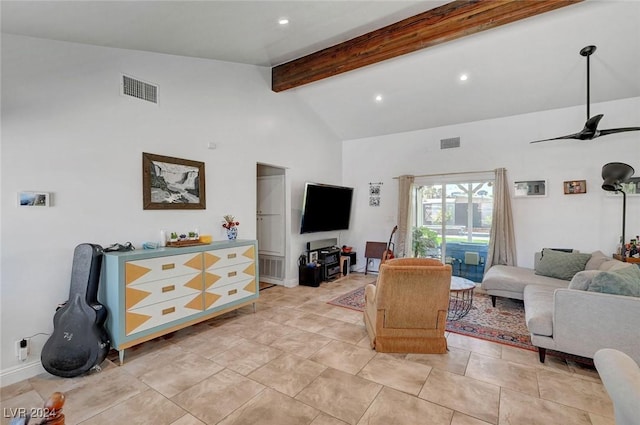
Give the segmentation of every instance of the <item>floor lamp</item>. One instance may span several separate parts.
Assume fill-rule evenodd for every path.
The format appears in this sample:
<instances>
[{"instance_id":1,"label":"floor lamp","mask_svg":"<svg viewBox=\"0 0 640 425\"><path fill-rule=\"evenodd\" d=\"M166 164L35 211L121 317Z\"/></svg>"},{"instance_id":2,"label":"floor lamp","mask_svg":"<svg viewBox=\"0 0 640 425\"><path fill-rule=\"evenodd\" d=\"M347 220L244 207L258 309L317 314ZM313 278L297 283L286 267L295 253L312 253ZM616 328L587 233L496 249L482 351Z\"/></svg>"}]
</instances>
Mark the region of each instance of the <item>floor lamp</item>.
<instances>
[{"instance_id":1,"label":"floor lamp","mask_svg":"<svg viewBox=\"0 0 640 425\"><path fill-rule=\"evenodd\" d=\"M617 162L606 163L602 168L602 177L604 181L601 188L606 191L620 192L623 196L622 228L622 250L621 254L624 255L626 239L625 240L626 214L626 194L622 188L622 183L625 183L633 175L635 170L630 166L626 164Z\"/></svg>"}]
</instances>

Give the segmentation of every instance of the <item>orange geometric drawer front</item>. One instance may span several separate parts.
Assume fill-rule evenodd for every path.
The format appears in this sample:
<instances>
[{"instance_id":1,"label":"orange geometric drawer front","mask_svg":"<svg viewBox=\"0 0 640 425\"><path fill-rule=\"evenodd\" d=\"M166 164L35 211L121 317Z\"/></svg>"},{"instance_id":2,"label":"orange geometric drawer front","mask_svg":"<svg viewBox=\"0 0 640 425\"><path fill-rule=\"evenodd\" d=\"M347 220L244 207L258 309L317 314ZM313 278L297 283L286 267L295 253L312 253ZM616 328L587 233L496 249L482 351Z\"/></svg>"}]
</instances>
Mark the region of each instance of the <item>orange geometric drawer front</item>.
<instances>
[{"instance_id":1,"label":"orange geometric drawer front","mask_svg":"<svg viewBox=\"0 0 640 425\"><path fill-rule=\"evenodd\" d=\"M186 254L155 258L126 262L125 267L125 285L136 284L183 275L203 270L203 261L201 252L194 254Z\"/></svg>"},{"instance_id":2,"label":"orange geometric drawer front","mask_svg":"<svg viewBox=\"0 0 640 425\"><path fill-rule=\"evenodd\" d=\"M163 324L189 316L196 312L203 310L203 301L201 293L195 295L191 295L147 306L126 311L125 320L125 329L126 335L152 328Z\"/></svg>"},{"instance_id":3,"label":"orange geometric drawer front","mask_svg":"<svg viewBox=\"0 0 640 425\"><path fill-rule=\"evenodd\" d=\"M203 288L203 281L201 273L192 273L187 275L166 279L142 283L134 285L130 285L125 288L125 307L127 310L165 301L187 295L194 295L202 292Z\"/></svg>"},{"instance_id":4,"label":"orange geometric drawer front","mask_svg":"<svg viewBox=\"0 0 640 425\"><path fill-rule=\"evenodd\" d=\"M204 294L205 309L210 309L256 294L256 283L255 279L245 280L247 279L229 285L212 287L207 289Z\"/></svg>"},{"instance_id":5,"label":"orange geometric drawer front","mask_svg":"<svg viewBox=\"0 0 640 425\"><path fill-rule=\"evenodd\" d=\"M204 269L207 270L230 266L233 265L242 263L255 262L255 250L253 246L249 247L245 246L230 248L207 252L204 253Z\"/></svg>"}]
</instances>

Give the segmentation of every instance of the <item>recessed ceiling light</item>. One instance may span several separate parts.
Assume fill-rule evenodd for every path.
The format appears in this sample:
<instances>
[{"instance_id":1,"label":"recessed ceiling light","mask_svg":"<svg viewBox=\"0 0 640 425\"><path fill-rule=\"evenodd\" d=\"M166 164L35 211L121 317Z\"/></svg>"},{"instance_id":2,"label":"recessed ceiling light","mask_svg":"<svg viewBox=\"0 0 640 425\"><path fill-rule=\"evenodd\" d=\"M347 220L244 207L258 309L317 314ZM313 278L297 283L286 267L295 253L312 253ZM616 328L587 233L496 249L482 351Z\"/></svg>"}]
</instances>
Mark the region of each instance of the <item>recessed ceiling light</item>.
<instances>
[{"instance_id":1,"label":"recessed ceiling light","mask_svg":"<svg viewBox=\"0 0 640 425\"><path fill-rule=\"evenodd\" d=\"M466 74L461 74L459 78L461 82L462 81L466 81L468 79L468 75Z\"/></svg>"},{"instance_id":2,"label":"recessed ceiling light","mask_svg":"<svg viewBox=\"0 0 640 425\"><path fill-rule=\"evenodd\" d=\"M381 103L383 99L382 95L379 94L374 97L376 98L374 98L377 103Z\"/></svg>"},{"instance_id":3,"label":"recessed ceiling light","mask_svg":"<svg viewBox=\"0 0 640 425\"><path fill-rule=\"evenodd\" d=\"M289 24L289 19L287 18L280 18L278 21L279 24L281 25L285 25Z\"/></svg>"}]
</instances>

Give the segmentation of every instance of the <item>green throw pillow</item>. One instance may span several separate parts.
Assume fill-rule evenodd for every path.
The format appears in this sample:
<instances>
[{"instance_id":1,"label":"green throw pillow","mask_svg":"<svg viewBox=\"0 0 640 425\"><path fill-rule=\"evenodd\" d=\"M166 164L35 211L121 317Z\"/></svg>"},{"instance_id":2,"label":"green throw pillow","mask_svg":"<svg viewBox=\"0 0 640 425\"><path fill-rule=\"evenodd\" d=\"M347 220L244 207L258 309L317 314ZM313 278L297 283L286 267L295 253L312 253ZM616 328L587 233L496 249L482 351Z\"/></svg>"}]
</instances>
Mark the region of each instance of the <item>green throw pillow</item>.
<instances>
[{"instance_id":1,"label":"green throw pillow","mask_svg":"<svg viewBox=\"0 0 640 425\"><path fill-rule=\"evenodd\" d=\"M635 266L630 266L609 272L603 271L593 278L587 290L589 291L628 296L640 297L640 268Z\"/></svg>"},{"instance_id":2,"label":"green throw pillow","mask_svg":"<svg viewBox=\"0 0 640 425\"><path fill-rule=\"evenodd\" d=\"M535 269L535 274L565 280L571 280L575 274L585 269L586 264L591 257L591 254L581 253L556 251L546 248L542 250L542 256Z\"/></svg>"}]
</instances>

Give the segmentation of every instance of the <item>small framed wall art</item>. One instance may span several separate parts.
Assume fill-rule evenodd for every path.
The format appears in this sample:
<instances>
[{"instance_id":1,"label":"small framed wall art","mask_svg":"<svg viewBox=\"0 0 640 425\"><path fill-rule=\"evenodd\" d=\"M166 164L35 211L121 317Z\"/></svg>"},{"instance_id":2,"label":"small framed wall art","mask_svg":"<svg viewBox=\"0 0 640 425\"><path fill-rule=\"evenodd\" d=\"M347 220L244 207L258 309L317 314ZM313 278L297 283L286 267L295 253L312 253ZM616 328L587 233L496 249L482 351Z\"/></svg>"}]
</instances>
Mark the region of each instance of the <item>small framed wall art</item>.
<instances>
[{"instance_id":1,"label":"small framed wall art","mask_svg":"<svg viewBox=\"0 0 640 425\"><path fill-rule=\"evenodd\" d=\"M143 153L142 161L143 177L143 209L147 210L156 209L206 209L205 186L205 167L203 162L189 160L147 153Z\"/></svg>"},{"instance_id":2,"label":"small framed wall art","mask_svg":"<svg viewBox=\"0 0 640 425\"><path fill-rule=\"evenodd\" d=\"M50 207L50 194L46 192L18 192L18 207Z\"/></svg>"},{"instance_id":3,"label":"small framed wall art","mask_svg":"<svg viewBox=\"0 0 640 425\"><path fill-rule=\"evenodd\" d=\"M564 194L583 194L587 192L586 180L574 180L570 181L564 181Z\"/></svg>"},{"instance_id":4,"label":"small framed wall art","mask_svg":"<svg viewBox=\"0 0 640 425\"><path fill-rule=\"evenodd\" d=\"M381 190L381 185L384 183L380 182L374 183L370 182L369 185L369 206L374 207L378 207L380 206Z\"/></svg>"},{"instance_id":5,"label":"small framed wall art","mask_svg":"<svg viewBox=\"0 0 640 425\"><path fill-rule=\"evenodd\" d=\"M514 182L514 197L543 197L547 196L546 185L546 180L533 180L529 181L518 181Z\"/></svg>"}]
</instances>

